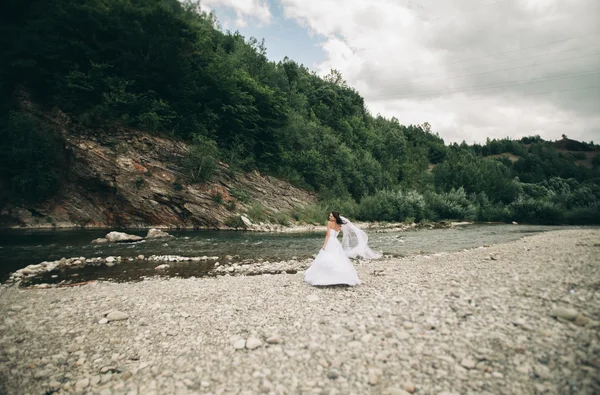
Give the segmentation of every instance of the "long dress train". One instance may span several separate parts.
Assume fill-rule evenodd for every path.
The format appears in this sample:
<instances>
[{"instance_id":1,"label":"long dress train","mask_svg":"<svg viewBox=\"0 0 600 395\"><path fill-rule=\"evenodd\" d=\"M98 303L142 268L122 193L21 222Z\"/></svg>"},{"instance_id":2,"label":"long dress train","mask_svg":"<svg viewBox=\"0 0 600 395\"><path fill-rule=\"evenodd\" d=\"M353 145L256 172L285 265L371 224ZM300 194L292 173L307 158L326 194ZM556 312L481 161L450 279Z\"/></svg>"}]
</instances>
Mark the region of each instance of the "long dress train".
<instances>
[{"instance_id":1,"label":"long dress train","mask_svg":"<svg viewBox=\"0 0 600 395\"><path fill-rule=\"evenodd\" d=\"M360 284L357 272L337 238L338 234L334 229L330 229L329 239L324 249L321 249L313 262L305 273L305 281L313 286L336 285L344 284L349 285L356 285Z\"/></svg>"}]
</instances>

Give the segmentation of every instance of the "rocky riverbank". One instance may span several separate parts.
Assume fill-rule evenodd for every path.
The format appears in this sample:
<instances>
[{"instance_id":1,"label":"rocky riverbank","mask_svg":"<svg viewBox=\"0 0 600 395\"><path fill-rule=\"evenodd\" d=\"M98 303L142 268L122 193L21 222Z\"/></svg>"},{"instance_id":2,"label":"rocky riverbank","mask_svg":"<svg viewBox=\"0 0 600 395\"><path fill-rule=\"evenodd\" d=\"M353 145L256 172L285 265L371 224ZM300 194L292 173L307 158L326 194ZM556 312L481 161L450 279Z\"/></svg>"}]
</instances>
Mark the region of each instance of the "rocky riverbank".
<instances>
[{"instance_id":1,"label":"rocky riverbank","mask_svg":"<svg viewBox=\"0 0 600 395\"><path fill-rule=\"evenodd\" d=\"M362 283L359 287L312 288L304 283L302 266L296 274L223 276L203 278L155 278L133 283L96 282L85 286L39 290L5 286L0 287L0 393L33 394L49 391L102 394L221 393L278 393L420 394L485 393L504 394L565 393L590 394L600 392L600 282L600 230L564 230L531 236L515 242L455 253L356 263Z\"/></svg>"},{"instance_id":2,"label":"rocky riverbank","mask_svg":"<svg viewBox=\"0 0 600 395\"><path fill-rule=\"evenodd\" d=\"M57 110L51 114L39 113L30 107L33 113L49 126L61 131L65 159L69 164L65 179L56 195L41 203L20 205L9 204L0 208L0 227L22 229L66 228L122 228L213 229L223 228L230 217L245 213L253 206L260 207L263 213L273 215L287 213L315 202L317 198L313 193L297 188L282 180L254 171L242 174L232 171L226 163L218 163L216 171L210 183L190 183L188 173L181 163L189 148L185 143L167 135L161 136L127 128L117 128L101 131L87 130L73 123L67 115Z\"/></svg>"}]
</instances>

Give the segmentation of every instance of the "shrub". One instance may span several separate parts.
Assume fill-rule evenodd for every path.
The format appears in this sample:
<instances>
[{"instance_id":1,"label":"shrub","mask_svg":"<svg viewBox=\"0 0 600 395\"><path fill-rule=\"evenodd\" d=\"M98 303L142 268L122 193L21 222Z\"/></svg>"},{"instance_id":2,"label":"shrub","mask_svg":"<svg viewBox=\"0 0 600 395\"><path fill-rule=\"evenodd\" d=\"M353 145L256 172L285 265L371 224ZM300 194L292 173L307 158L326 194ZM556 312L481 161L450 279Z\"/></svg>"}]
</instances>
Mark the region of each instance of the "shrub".
<instances>
[{"instance_id":1,"label":"shrub","mask_svg":"<svg viewBox=\"0 0 600 395\"><path fill-rule=\"evenodd\" d=\"M437 220L444 219L471 220L476 218L476 209L467 198L467 196L463 188L453 189L450 192L440 193L431 192L426 195L427 206L431 214L431 219Z\"/></svg>"},{"instance_id":2,"label":"shrub","mask_svg":"<svg viewBox=\"0 0 600 395\"><path fill-rule=\"evenodd\" d=\"M246 227L244 223L239 215L235 215L228 217L224 222L225 225L231 228L243 228L245 229Z\"/></svg>"},{"instance_id":3,"label":"shrub","mask_svg":"<svg viewBox=\"0 0 600 395\"><path fill-rule=\"evenodd\" d=\"M193 142L188 148L188 153L184 156L182 164L188 174L190 181L196 183L209 181L212 177L216 169L218 150L216 142L212 140L199 135L195 135L193 141Z\"/></svg>"},{"instance_id":4,"label":"shrub","mask_svg":"<svg viewBox=\"0 0 600 395\"><path fill-rule=\"evenodd\" d=\"M244 190L236 188L231 188L229 192L231 196L235 197L235 198L241 202L246 204L250 202L251 198L248 192Z\"/></svg>"}]
</instances>

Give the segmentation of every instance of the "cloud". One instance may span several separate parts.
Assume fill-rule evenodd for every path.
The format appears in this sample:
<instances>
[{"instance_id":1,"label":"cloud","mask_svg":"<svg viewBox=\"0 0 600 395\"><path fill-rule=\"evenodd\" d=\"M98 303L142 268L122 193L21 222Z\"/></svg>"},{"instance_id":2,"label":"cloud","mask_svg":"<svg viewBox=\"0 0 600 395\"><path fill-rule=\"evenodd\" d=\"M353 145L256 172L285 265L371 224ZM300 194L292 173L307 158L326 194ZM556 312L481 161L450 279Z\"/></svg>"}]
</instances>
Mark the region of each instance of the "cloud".
<instances>
[{"instance_id":1,"label":"cloud","mask_svg":"<svg viewBox=\"0 0 600 395\"><path fill-rule=\"evenodd\" d=\"M229 9L235 11L235 19L232 21L226 20L226 24L232 24L238 28L247 27L249 19L258 21L259 24L270 24L272 16L268 3L263 0L201 0L201 7L208 11L216 9Z\"/></svg>"},{"instance_id":2,"label":"cloud","mask_svg":"<svg viewBox=\"0 0 600 395\"><path fill-rule=\"evenodd\" d=\"M520 137L537 133L547 139L558 139L563 132L571 137L586 140L600 140L600 5L597 0L575 0L567 2L556 0L504 0L479 3L464 0L449 2L429 0L346 0L343 4L337 0L281 0L285 17L292 19L323 38L321 44L326 56L325 61L318 65L317 71L324 76L332 67L341 71L345 79L361 93L373 113L396 117L403 123L422 123L426 121L447 141L484 141L486 137Z\"/></svg>"}]
</instances>

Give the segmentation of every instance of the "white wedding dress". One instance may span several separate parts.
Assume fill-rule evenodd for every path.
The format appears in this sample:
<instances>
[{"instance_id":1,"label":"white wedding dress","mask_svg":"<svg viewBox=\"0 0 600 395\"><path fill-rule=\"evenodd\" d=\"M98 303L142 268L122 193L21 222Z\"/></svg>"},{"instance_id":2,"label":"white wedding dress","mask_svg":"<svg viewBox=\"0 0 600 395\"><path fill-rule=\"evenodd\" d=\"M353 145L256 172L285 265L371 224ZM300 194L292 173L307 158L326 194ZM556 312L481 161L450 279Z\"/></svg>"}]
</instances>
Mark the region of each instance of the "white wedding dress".
<instances>
[{"instance_id":1,"label":"white wedding dress","mask_svg":"<svg viewBox=\"0 0 600 395\"><path fill-rule=\"evenodd\" d=\"M350 285L356 285L360 284L357 272L337 238L339 233L333 229L329 229L329 237L325 249L321 249L313 262L305 273L305 281L314 286L339 285L343 284Z\"/></svg>"}]
</instances>

